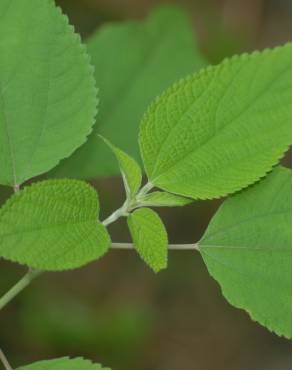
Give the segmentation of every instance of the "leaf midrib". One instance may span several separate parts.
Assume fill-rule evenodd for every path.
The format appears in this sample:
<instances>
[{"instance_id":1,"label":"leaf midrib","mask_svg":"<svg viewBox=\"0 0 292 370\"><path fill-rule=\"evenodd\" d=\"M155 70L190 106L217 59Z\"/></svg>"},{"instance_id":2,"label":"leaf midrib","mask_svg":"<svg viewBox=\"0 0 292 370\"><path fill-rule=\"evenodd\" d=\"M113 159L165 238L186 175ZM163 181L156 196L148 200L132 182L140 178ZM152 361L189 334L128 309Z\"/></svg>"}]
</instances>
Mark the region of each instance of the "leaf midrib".
<instances>
[{"instance_id":1,"label":"leaf midrib","mask_svg":"<svg viewBox=\"0 0 292 370\"><path fill-rule=\"evenodd\" d=\"M263 98L270 90L273 85L292 65L292 64L285 65L285 69L278 73L268 84L263 87L256 97L252 97L252 103L249 102L248 106L243 107L240 113L236 117L232 117L229 122L224 125L220 131L220 135L222 135L228 127L238 121L238 119L245 115L258 101L258 100ZM204 147L209 144L216 138L218 138L218 130L216 134L210 137L201 145L195 149L192 149L187 153L179 160L174 163L170 166L162 173L153 179L152 180L153 183L158 183L159 179L165 175L176 167L188 157L193 155L194 153L200 151ZM173 126L171 130L175 128L179 123L180 125L182 119L193 107L198 101L192 104L189 108L184 114L184 116L179 119L177 125ZM161 153L162 147L161 145L157 159ZM216 120L214 124L216 128ZM155 165L157 168L157 160ZM243 67L247 65L244 63ZM165 146L166 141L165 139L164 144ZM236 74L235 77L239 77ZM218 106L217 110L220 108ZM153 170L153 175L155 172ZM208 88L209 90L210 84ZM231 86L229 86L226 90Z\"/></svg>"}]
</instances>

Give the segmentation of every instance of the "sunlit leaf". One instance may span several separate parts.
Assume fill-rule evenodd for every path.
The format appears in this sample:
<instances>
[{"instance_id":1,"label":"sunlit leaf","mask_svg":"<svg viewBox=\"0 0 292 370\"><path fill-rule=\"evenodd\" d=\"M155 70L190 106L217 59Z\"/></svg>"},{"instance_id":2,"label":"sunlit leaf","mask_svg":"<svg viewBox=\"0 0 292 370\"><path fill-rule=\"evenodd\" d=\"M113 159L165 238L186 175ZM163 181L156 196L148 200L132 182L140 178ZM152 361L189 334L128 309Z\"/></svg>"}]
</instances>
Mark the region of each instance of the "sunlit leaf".
<instances>
[{"instance_id":1,"label":"sunlit leaf","mask_svg":"<svg viewBox=\"0 0 292 370\"><path fill-rule=\"evenodd\" d=\"M169 89L151 105L143 120L140 135L140 144L147 175L153 184L166 191L197 199L217 198L239 190L253 183L265 175L279 160L292 142L292 107L290 103L292 98L292 43L275 49L238 56L223 61L220 65L209 67L196 74L178 82Z\"/></svg>"}]
</instances>

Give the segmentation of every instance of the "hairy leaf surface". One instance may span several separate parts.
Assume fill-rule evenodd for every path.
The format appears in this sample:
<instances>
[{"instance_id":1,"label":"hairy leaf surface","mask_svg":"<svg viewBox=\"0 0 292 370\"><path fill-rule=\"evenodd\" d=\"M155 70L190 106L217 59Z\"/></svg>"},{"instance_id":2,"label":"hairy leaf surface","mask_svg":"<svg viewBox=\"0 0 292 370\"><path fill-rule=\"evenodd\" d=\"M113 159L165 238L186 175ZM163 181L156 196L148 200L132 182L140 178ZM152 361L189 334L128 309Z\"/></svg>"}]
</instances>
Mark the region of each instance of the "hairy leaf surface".
<instances>
[{"instance_id":1,"label":"hairy leaf surface","mask_svg":"<svg viewBox=\"0 0 292 370\"><path fill-rule=\"evenodd\" d=\"M112 144L106 139L102 138L117 158L122 175L125 188L128 199L136 195L136 194L140 188L142 180L142 172L140 167L136 161L131 157L123 151L118 148Z\"/></svg>"},{"instance_id":2,"label":"hairy leaf surface","mask_svg":"<svg viewBox=\"0 0 292 370\"><path fill-rule=\"evenodd\" d=\"M209 67L175 84L151 105L143 120L140 135L140 144L147 175L152 183L164 190L197 199L215 198L232 193L253 183L266 174L279 160L292 142L292 107L290 103L292 98L292 43L271 50L238 56L223 61L220 65Z\"/></svg>"},{"instance_id":3,"label":"hairy leaf surface","mask_svg":"<svg viewBox=\"0 0 292 370\"><path fill-rule=\"evenodd\" d=\"M263 181L225 201L211 222L205 234L199 244L199 248L210 273L220 284L224 295L230 303L239 308L245 309L252 318L276 333L291 338L292 334L292 297L291 293L292 277L292 171L281 167L276 169Z\"/></svg>"},{"instance_id":4,"label":"hairy leaf surface","mask_svg":"<svg viewBox=\"0 0 292 370\"><path fill-rule=\"evenodd\" d=\"M54 4L53 0L0 0L0 7L0 130L0 183L6 185L20 184L29 179L51 169L62 159L69 156L77 147L84 143L93 126L97 104L96 91L92 68L89 63L89 59L79 37L74 32L72 27L68 25L68 20Z\"/></svg>"},{"instance_id":5,"label":"hairy leaf surface","mask_svg":"<svg viewBox=\"0 0 292 370\"><path fill-rule=\"evenodd\" d=\"M17 370L111 370L108 368L103 368L101 365L92 363L91 361L80 358L71 359L67 358L58 358L60 359L47 360L38 362L18 368Z\"/></svg>"},{"instance_id":6,"label":"hairy leaf surface","mask_svg":"<svg viewBox=\"0 0 292 370\"><path fill-rule=\"evenodd\" d=\"M143 260L156 272L167 267L167 252L168 242L167 233L163 224L160 218L153 210L146 208L141 208L133 212L128 218L128 224L135 248Z\"/></svg>"},{"instance_id":7,"label":"hairy leaf surface","mask_svg":"<svg viewBox=\"0 0 292 370\"><path fill-rule=\"evenodd\" d=\"M193 199L188 198L169 193L165 192L158 191L154 191L154 192L146 194L146 195L140 198L139 197L139 202L145 206L154 207L169 207L184 206L189 204L193 202Z\"/></svg>"},{"instance_id":8,"label":"hairy leaf surface","mask_svg":"<svg viewBox=\"0 0 292 370\"><path fill-rule=\"evenodd\" d=\"M99 210L98 198L95 189L82 181L72 180L50 180L41 182L25 188L10 198L0 210L0 257L41 270L61 270L77 268L102 256L109 247L110 241L108 234L104 226L97 221Z\"/></svg>"},{"instance_id":9,"label":"hairy leaf surface","mask_svg":"<svg viewBox=\"0 0 292 370\"><path fill-rule=\"evenodd\" d=\"M153 99L176 80L199 69L205 62L196 47L193 35L192 27L184 12L177 8L168 6L156 9L144 22L130 21L119 24L109 24L102 27L88 42L88 49L95 67L95 76L102 95L97 124L87 143L74 154L70 159L63 161L53 174L59 177L65 176L87 178L115 175L119 173L116 161L108 156L108 152L96 135L96 132L104 136L136 159L140 159L137 139L138 135L139 123L145 110Z\"/></svg>"}]
</instances>

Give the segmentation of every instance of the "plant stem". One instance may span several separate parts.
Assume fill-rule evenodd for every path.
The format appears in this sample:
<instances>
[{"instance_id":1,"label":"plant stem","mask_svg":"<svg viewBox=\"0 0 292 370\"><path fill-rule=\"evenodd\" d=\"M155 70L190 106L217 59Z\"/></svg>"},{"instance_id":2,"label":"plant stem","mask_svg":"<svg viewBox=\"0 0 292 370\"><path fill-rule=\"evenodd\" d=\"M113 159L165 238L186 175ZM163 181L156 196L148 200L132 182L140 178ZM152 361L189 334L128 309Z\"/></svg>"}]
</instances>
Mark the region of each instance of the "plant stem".
<instances>
[{"instance_id":1,"label":"plant stem","mask_svg":"<svg viewBox=\"0 0 292 370\"><path fill-rule=\"evenodd\" d=\"M148 182L138 193L135 199L131 202L128 200L118 209L114 212L101 223L105 226L107 226L119 219L120 217L127 216L137 205L137 200L141 197L148 193L154 186L152 183ZM14 298L23 290L37 277L43 272L41 271L33 270L29 270L27 274L18 282L5 294L0 299L0 311ZM169 250L199 250L198 244L171 244L168 246ZM116 249L132 249L134 248L133 244L129 243L113 243L111 248ZM15 185L14 189L16 193L19 189L19 186ZM0 359L4 364L3 357L4 355L0 353ZM6 366L6 370L12 370L12 369Z\"/></svg>"},{"instance_id":2,"label":"plant stem","mask_svg":"<svg viewBox=\"0 0 292 370\"><path fill-rule=\"evenodd\" d=\"M27 274L12 287L5 295L0 298L0 310L1 310L14 298L31 283L32 279L33 280L42 273L41 271L33 270L29 270Z\"/></svg>"},{"instance_id":3,"label":"plant stem","mask_svg":"<svg viewBox=\"0 0 292 370\"><path fill-rule=\"evenodd\" d=\"M128 214L127 208L127 204L125 203L122 207L118 209L114 212L107 218L101 223L105 226L107 226L114 222L121 217L122 217Z\"/></svg>"},{"instance_id":4,"label":"plant stem","mask_svg":"<svg viewBox=\"0 0 292 370\"><path fill-rule=\"evenodd\" d=\"M20 185L16 184L15 184L13 188L14 192L16 193L20 191Z\"/></svg>"},{"instance_id":5,"label":"plant stem","mask_svg":"<svg viewBox=\"0 0 292 370\"><path fill-rule=\"evenodd\" d=\"M6 357L0 347L0 360L2 363L5 369L6 370L13 370L8 361Z\"/></svg>"},{"instance_id":6,"label":"plant stem","mask_svg":"<svg viewBox=\"0 0 292 370\"><path fill-rule=\"evenodd\" d=\"M193 244L169 244L168 247L169 250L199 250L199 247L197 243ZM112 244L111 248L116 249L133 249L134 247L132 243L112 243Z\"/></svg>"},{"instance_id":7,"label":"plant stem","mask_svg":"<svg viewBox=\"0 0 292 370\"><path fill-rule=\"evenodd\" d=\"M151 182L147 182L140 190L137 195L136 198L138 198L142 197L147 194L150 190L152 190L154 186Z\"/></svg>"},{"instance_id":8,"label":"plant stem","mask_svg":"<svg viewBox=\"0 0 292 370\"><path fill-rule=\"evenodd\" d=\"M34 270L30 270L27 274L12 287L5 295L0 298L0 311L22 291L37 277L43 273L42 271ZM185 251L194 250L199 251L198 242L193 244L169 244L167 249L172 250ZM134 249L134 245L131 243L112 243L111 247L112 249L129 250ZM121 209L113 214L107 219L103 222L104 225L113 222L120 217ZM4 361L1 357L1 351L0 353L0 360ZM11 370L8 367L7 370Z\"/></svg>"},{"instance_id":9,"label":"plant stem","mask_svg":"<svg viewBox=\"0 0 292 370\"><path fill-rule=\"evenodd\" d=\"M120 217L127 216L137 205L137 200L141 197L147 194L154 186L152 183L148 182L144 187L142 187L134 199L131 200L129 199L126 200L122 207L121 207L114 212L102 222L103 226L107 226L119 219Z\"/></svg>"}]
</instances>

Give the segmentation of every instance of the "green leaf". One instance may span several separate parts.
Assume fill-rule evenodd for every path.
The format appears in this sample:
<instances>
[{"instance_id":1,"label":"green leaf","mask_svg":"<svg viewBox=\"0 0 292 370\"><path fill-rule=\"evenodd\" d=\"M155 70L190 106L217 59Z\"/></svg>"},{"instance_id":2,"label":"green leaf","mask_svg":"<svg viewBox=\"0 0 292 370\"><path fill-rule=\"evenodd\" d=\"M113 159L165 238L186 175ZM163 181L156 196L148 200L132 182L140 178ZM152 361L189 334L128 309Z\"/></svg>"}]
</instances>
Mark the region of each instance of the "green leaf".
<instances>
[{"instance_id":1,"label":"green leaf","mask_svg":"<svg viewBox=\"0 0 292 370\"><path fill-rule=\"evenodd\" d=\"M80 44L80 38L74 32L72 27L68 25L68 20L54 4L53 0L0 0L0 7L0 130L0 183L6 185L14 185L19 184L54 167L62 158L67 157L78 147L86 141L86 137L91 131L96 113L97 99L93 71L84 47Z\"/></svg>"},{"instance_id":2,"label":"green leaf","mask_svg":"<svg viewBox=\"0 0 292 370\"><path fill-rule=\"evenodd\" d=\"M140 135L140 146L147 174L151 182L164 190L196 199L216 198L232 193L253 183L265 175L279 160L292 142L292 107L290 103L292 96L292 43L272 50L237 56L226 60L217 66L208 67L197 74L180 81L169 89L151 105L143 120Z\"/></svg>"},{"instance_id":3,"label":"green leaf","mask_svg":"<svg viewBox=\"0 0 292 370\"><path fill-rule=\"evenodd\" d=\"M11 187L1 186L0 187L0 207L4 204L9 197L13 194L13 191Z\"/></svg>"},{"instance_id":4,"label":"green leaf","mask_svg":"<svg viewBox=\"0 0 292 370\"><path fill-rule=\"evenodd\" d=\"M137 160L140 160L138 144L137 140L140 120L148 105L154 98L175 81L185 75L194 72L206 64L197 49L193 34L193 28L186 15L182 10L169 6L163 6L153 11L145 21L130 21L119 24L110 23L102 27L88 42L88 49L95 67L95 74L96 80L102 94L102 99L97 124L87 143L81 148L69 159L62 162L52 175L60 177L70 177L89 178L114 175L119 173L116 161L112 158L108 158L108 153L97 137L98 132Z\"/></svg>"},{"instance_id":5,"label":"green leaf","mask_svg":"<svg viewBox=\"0 0 292 370\"><path fill-rule=\"evenodd\" d=\"M61 270L77 268L101 257L108 249L110 242L108 234L104 226L97 221L99 213L99 204L97 194L94 188L81 181L73 180L51 180L41 182L25 188L10 198L0 210L0 257L41 270Z\"/></svg>"},{"instance_id":6,"label":"green leaf","mask_svg":"<svg viewBox=\"0 0 292 370\"><path fill-rule=\"evenodd\" d=\"M18 368L17 370L111 370L108 368L104 368L100 366L102 365L92 363L91 361L80 358L70 359L66 357L62 358L37 362L29 365Z\"/></svg>"},{"instance_id":7,"label":"green leaf","mask_svg":"<svg viewBox=\"0 0 292 370\"><path fill-rule=\"evenodd\" d=\"M184 206L189 204L193 202L193 199L191 199L180 196L165 192L157 191L153 191L155 192L149 193L140 198L139 199L139 203L143 205L143 206L154 207L167 207Z\"/></svg>"},{"instance_id":8,"label":"green leaf","mask_svg":"<svg viewBox=\"0 0 292 370\"><path fill-rule=\"evenodd\" d=\"M292 297L291 293L292 271L292 171L281 167L276 169L263 181L225 201L211 222L205 234L199 244L199 248L210 273L220 284L224 295L230 303L239 308L245 309L252 318L276 333L291 338L292 334Z\"/></svg>"},{"instance_id":9,"label":"green leaf","mask_svg":"<svg viewBox=\"0 0 292 370\"><path fill-rule=\"evenodd\" d=\"M134 197L140 188L142 180L142 172L140 167L136 161L131 157L127 154L112 144L105 138L101 137L115 155L118 161L120 169L122 175L127 196L128 200Z\"/></svg>"},{"instance_id":10,"label":"green leaf","mask_svg":"<svg viewBox=\"0 0 292 370\"><path fill-rule=\"evenodd\" d=\"M168 242L167 233L163 224L160 218L153 210L146 208L142 208L136 210L128 216L128 224L131 235L133 239L134 246L141 258L156 272L167 267Z\"/></svg>"}]
</instances>

